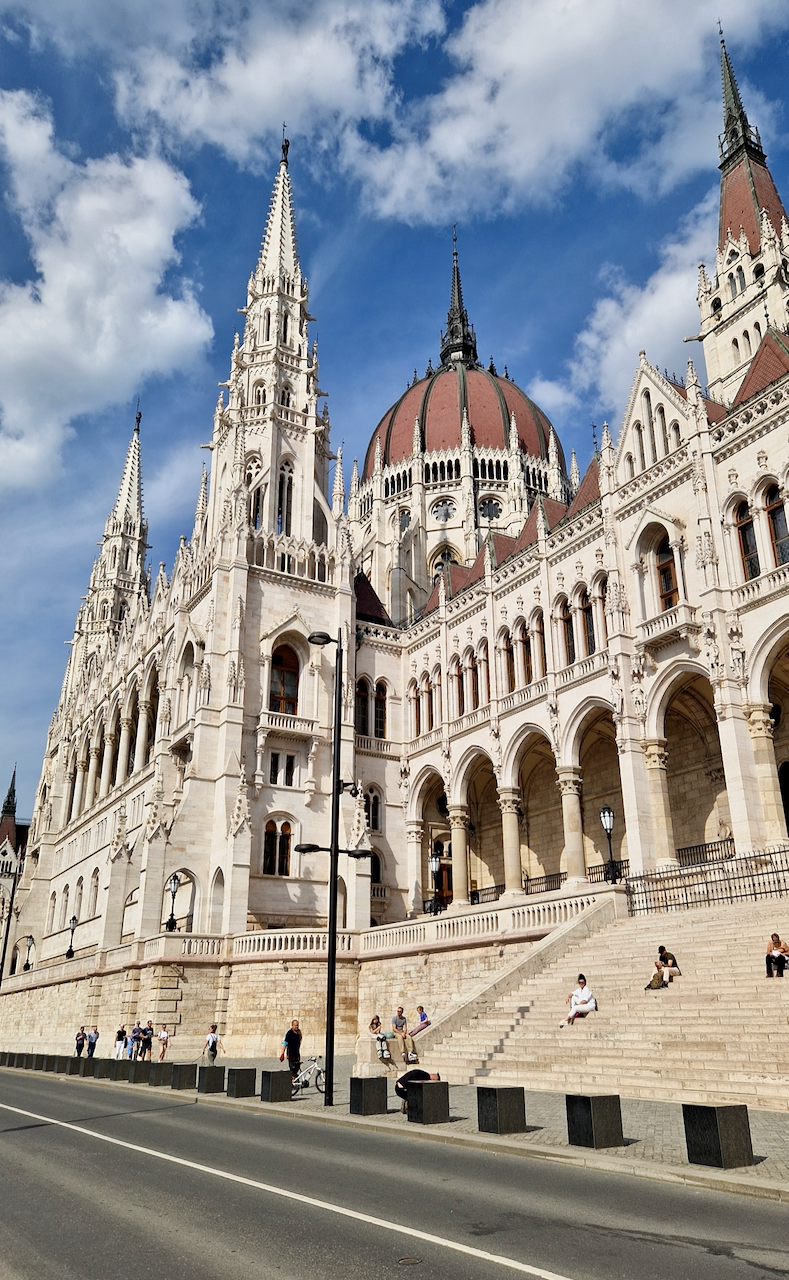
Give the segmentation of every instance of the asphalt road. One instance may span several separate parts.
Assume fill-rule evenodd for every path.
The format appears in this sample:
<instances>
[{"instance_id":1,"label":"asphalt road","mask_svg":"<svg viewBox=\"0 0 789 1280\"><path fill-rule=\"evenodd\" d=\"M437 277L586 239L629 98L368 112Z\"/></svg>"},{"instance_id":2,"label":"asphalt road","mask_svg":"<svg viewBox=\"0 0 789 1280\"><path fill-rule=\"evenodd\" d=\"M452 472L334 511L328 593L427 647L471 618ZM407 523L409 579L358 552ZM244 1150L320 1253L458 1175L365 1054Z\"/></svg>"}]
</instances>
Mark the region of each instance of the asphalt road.
<instances>
[{"instance_id":1,"label":"asphalt road","mask_svg":"<svg viewBox=\"0 0 789 1280\"><path fill-rule=\"evenodd\" d=\"M582 1280L764 1280L789 1275L789 1214L783 1205L524 1159L336 1127L305 1119L232 1111L179 1096L0 1070L0 1277L4 1280L248 1280L353 1280L411 1274L418 1280L500 1280L516 1274Z\"/></svg>"}]
</instances>

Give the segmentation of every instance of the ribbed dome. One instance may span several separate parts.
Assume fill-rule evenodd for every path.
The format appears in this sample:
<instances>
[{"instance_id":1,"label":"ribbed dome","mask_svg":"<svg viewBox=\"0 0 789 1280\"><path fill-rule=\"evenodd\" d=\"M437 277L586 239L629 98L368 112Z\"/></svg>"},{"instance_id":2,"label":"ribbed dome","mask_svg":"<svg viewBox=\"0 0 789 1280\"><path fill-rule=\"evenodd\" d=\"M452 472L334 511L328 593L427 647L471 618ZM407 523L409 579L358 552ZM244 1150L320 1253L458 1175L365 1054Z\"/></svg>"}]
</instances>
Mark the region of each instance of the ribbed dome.
<instances>
[{"instance_id":1,"label":"ribbed dome","mask_svg":"<svg viewBox=\"0 0 789 1280\"><path fill-rule=\"evenodd\" d=\"M362 479L369 479L373 475L376 441L380 439L383 466L394 465L412 456L414 421L419 418L424 452L460 448L463 412L467 411L473 445L479 448L508 449L510 416L514 412L521 447L526 454L547 460L551 425L546 415L511 381L479 367L468 368L461 360L444 365L410 387L382 418L371 439L365 458ZM557 437L560 468L565 470L563 453Z\"/></svg>"}]
</instances>

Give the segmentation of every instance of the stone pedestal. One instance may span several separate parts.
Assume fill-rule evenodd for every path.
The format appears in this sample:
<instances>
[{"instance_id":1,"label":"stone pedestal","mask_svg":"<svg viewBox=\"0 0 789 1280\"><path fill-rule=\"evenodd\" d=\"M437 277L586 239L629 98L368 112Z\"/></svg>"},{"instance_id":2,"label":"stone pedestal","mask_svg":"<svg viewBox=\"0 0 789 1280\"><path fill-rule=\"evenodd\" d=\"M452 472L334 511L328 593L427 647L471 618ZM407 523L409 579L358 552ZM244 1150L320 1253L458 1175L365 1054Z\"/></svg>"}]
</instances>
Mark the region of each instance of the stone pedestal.
<instances>
[{"instance_id":1,"label":"stone pedestal","mask_svg":"<svg viewBox=\"0 0 789 1280\"><path fill-rule=\"evenodd\" d=\"M35 1054L33 1057L32 1069L36 1071L45 1071L45 1065L46 1059L44 1054Z\"/></svg>"},{"instance_id":2,"label":"stone pedestal","mask_svg":"<svg viewBox=\"0 0 789 1280\"><path fill-rule=\"evenodd\" d=\"M388 1085L386 1079L380 1076L369 1078L350 1078L350 1113L357 1115L386 1114Z\"/></svg>"},{"instance_id":3,"label":"stone pedestal","mask_svg":"<svg viewBox=\"0 0 789 1280\"><path fill-rule=\"evenodd\" d=\"M58 1067L58 1055L47 1055L45 1059L45 1065L44 1070L47 1072L53 1073L57 1071Z\"/></svg>"},{"instance_id":4,"label":"stone pedestal","mask_svg":"<svg viewBox=\"0 0 789 1280\"><path fill-rule=\"evenodd\" d=\"M79 1076L93 1078L95 1070L95 1059L83 1056L79 1060Z\"/></svg>"},{"instance_id":5,"label":"stone pedestal","mask_svg":"<svg viewBox=\"0 0 789 1280\"><path fill-rule=\"evenodd\" d=\"M58 1055L55 1060L55 1064L54 1071L59 1074L64 1074L68 1072L68 1063L73 1060L67 1055Z\"/></svg>"},{"instance_id":6,"label":"stone pedestal","mask_svg":"<svg viewBox=\"0 0 789 1280\"><path fill-rule=\"evenodd\" d=\"M524 1087L485 1087L479 1086L477 1090L478 1131L499 1134L526 1132L525 1105Z\"/></svg>"},{"instance_id":7,"label":"stone pedestal","mask_svg":"<svg viewBox=\"0 0 789 1280\"><path fill-rule=\"evenodd\" d=\"M85 1059L73 1057L67 1059L66 1063L65 1074L72 1076L84 1074L81 1069L84 1065Z\"/></svg>"},{"instance_id":8,"label":"stone pedestal","mask_svg":"<svg viewBox=\"0 0 789 1280\"><path fill-rule=\"evenodd\" d=\"M0 1067L6 1067L8 1064L8 1051L0 1051Z\"/></svg>"},{"instance_id":9,"label":"stone pedestal","mask_svg":"<svg viewBox=\"0 0 789 1280\"><path fill-rule=\"evenodd\" d=\"M23 1053L14 1053L9 1056L9 1066L12 1066L16 1069L24 1069L26 1066L27 1055Z\"/></svg>"},{"instance_id":10,"label":"stone pedestal","mask_svg":"<svg viewBox=\"0 0 789 1280\"><path fill-rule=\"evenodd\" d=\"M390 1075L397 1076L397 1064L394 1059L395 1046L398 1042L391 1040L387 1042L391 1056L390 1060L385 1060L378 1057L376 1042L367 1031L358 1036L356 1043L356 1062L353 1073L355 1077L363 1078L386 1077Z\"/></svg>"},{"instance_id":11,"label":"stone pedestal","mask_svg":"<svg viewBox=\"0 0 789 1280\"><path fill-rule=\"evenodd\" d=\"M408 1122L420 1124L434 1124L447 1123L449 1119L449 1084L444 1081L414 1081L407 1084Z\"/></svg>"},{"instance_id":12,"label":"stone pedestal","mask_svg":"<svg viewBox=\"0 0 789 1280\"><path fill-rule=\"evenodd\" d=\"M171 1088L175 1090L191 1090L196 1088L197 1082L197 1065L194 1063L171 1063L172 1074L171 1079Z\"/></svg>"},{"instance_id":13,"label":"stone pedestal","mask_svg":"<svg viewBox=\"0 0 789 1280\"><path fill-rule=\"evenodd\" d=\"M292 1096L292 1082L290 1072L279 1070L261 1070L261 1088L260 1097L262 1101L272 1103L290 1101Z\"/></svg>"},{"instance_id":14,"label":"stone pedestal","mask_svg":"<svg viewBox=\"0 0 789 1280\"><path fill-rule=\"evenodd\" d=\"M722 1106L683 1104L683 1118L689 1163L704 1165L725 1169L750 1166L754 1163L747 1106L743 1104Z\"/></svg>"},{"instance_id":15,"label":"stone pedestal","mask_svg":"<svg viewBox=\"0 0 789 1280\"><path fill-rule=\"evenodd\" d=\"M133 1061L128 1064L128 1082L134 1084L147 1084L149 1079L151 1064L144 1061Z\"/></svg>"},{"instance_id":16,"label":"stone pedestal","mask_svg":"<svg viewBox=\"0 0 789 1280\"><path fill-rule=\"evenodd\" d=\"M624 1145L619 1095L566 1095L566 1107L569 1144L597 1149Z\"/></svg>"},{"instance_id":17,"label":"stone pedestal","mask_svg":"<svg viewBox=\"0 0 789 1280\"><path fill-rule=\"evenodd\" d=\"M148 1081L149 1086L156 1087L171 1087L173 1068L173 1063L162 1062L162 1063L151 1063Z\"/></svg>"},{"instance_id":18,"label":"stone pedestal","mask_svg":"<svg viewBox=\"0 0 789 1280\"><path fill-rule=\"evenodd\" d=\"M94 1078L108 1080L111 1078L111 1070L114 1064L113 1059L94 1059Z\"/></svg>"},{"instance_id":19,"label":"stone pedestal","mask_svg":"<svg viewBox=\"0 0 789 1280\"><path fill-rule=\"evenodd\" d=\"M223 1093L225 1089L225 1068L216 1066L204 1066L200 1065L198 1071L197 1092L204 1094Z\"/></svg>"},{"instance_id":20,"label":"stone pedestal","mask_svg":"<svg viewBox=\"0 0 789 1280\"><path fill-rule=\"evenodd\" d=\"M250 1068L227 1068L227 1087L226 1091L229 1098L241 1098L254 1097L256 1093L256 1080L257 1070L254 1066Z\"/></svg>"}]
</instances>

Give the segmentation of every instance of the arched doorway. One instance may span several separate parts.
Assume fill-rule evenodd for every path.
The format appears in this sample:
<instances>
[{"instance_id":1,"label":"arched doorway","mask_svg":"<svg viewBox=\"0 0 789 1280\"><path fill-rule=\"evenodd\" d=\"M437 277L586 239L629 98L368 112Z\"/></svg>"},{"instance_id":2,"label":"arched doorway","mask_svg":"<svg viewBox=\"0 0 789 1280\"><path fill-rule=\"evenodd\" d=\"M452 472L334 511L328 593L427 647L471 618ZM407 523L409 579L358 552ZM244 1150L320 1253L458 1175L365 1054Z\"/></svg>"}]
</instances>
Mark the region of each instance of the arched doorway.
<instances>
[{"instance_id":1,"label":"arched doorway","mask_svg":"<svg viewBox=\"0 0 789 1280\"><path fill-rule=\"evenodd\" d=\"M591 713L582 732L579 755L582 783L582 823L585 866L595 879L594 869L609 861L608 842L600 818L601 809L607 804L615 814L612 836L612 853L616 862L627 858L627 841L615 725L610 711L599 710Z\"/></svg>"},{"instance_id":2,"label":"arched doorway","mask_svg":"<svg viewBox=\"0 0 789 1280\"><path fill-rule=\"evenodd\" d=\"M708 680L702 675L690 675L676 687L666 708L664 733L667 757L666 780L674 846L682 860L704 859L713 854L726 852L731 839L731 821L712 688Z\"/></svg>"},{"instance_id":3,"label":"arched doorway","mask_svg":"<svg viewBox=\"0 0 789 1280\"><path fill-rule=\"evenodd\" d=\"M521 792L521 805L523 816L521 822L521 856L528 887L533 892L558 886L566 871L562 864L564 841L561 795L558 787L554 754L548 741L542 734L532 733L526 738L521 754L518 772Z\"/></svg>"},{"instance_id":4,"label":"arched doorway","mask_svg":"<svg viewBox=\"0 0 789 1280\"><path fill-rule=\"evenodd\" d=\"M487 756L478 755L467 782L469 893L471 902L482 902L504 890L504 861L501 812L499 805L497 785L491 762Z\"/></svg>"}]
</instances>

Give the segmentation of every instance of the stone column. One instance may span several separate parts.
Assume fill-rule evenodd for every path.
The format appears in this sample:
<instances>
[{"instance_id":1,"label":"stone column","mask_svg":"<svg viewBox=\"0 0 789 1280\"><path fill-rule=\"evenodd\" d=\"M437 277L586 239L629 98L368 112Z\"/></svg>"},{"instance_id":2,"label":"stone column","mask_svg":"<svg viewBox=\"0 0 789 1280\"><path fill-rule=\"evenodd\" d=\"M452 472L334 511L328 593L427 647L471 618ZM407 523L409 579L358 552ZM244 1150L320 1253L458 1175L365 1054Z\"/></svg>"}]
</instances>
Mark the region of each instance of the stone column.
<instances>
[{"instance_id":1,"label":"stone column","mask_svg":"<svg viewBox=\"0 0 789 1280\"><path fill-rule=\"evenodd\" d=\"M504 868L505 897L520 897L523 893L523 876L521 863L519 818L520 792L515 788L501 788L499 792L499 804L501 812Z\"/></svg>"},{"instance_id":2,"label":"stone column","mask_svg":"<svg viewBox=\"0 0 789 1280\"><path fill-rule=\"evenodd\" d=\"M515 680L516 688L523 688L527 685L523 635L523 631L520 630L516 639L513 640L515 673Z\"/></svg>"},{"instance_id":3,"label":"stone column","mask_svg":"<svg viewBox=\"0 0 789 1280\"><path fill-rule=\"evenodd\" d=\"M86 789L84 807L87 810L93 805L96 794L96 785L101 752L99 747L91 745L89 753L90 757L90 761Z\"/></svg>"},{"instance_id":4,"label":"stone column","mask_svg":"<svg viewBox=\"0 0 789 1280\"><path fill-rule=\"evenodd\" d=\"M104 742L104 747L99 792L99 799L104 798L108 794L111 783L110 772L112 763L113 749L117 739L115 734L106 734Z\"/></svg>"},{"instance_id":5,"label":"stone column","mask_svg":"<svg viewBox=\"0 0 789 1280\"><path fill-rule=\"evenodd\" d=\"M406 903L407 915L411 917L422 914L423 909L422 862L422 846L424 831L424 823L420 821L410 821L405 823L406 831L406 860L407 882Z\"/></svg>"},{"instance_id":6,"label":"stone column","mask_svg":"<svg viewBox=\"0 0 789 1280\"><path fill-rule=\"evenodd\" d=\"M85 760L80 759L77 763L76 778L71 809L71 818L77 818L82 811L87 765Z\"/></svg>"},{"instance_id":7,"label":"stone column","mask_svg":"<svg viewBox=\"0 0 789 1280\"><path fill-rule=\"evenodd\" d=\"M685 576L684 549L681 536L669 542L674 556L675 570L680 604L687 604L687 590Z\"/></svg>"},{"instance_id":8,"label":"stone column","mask_svg":"<svg viewBox=\"0 0 789 1280\"><path fill-rule=\"evenodd\" d=\"M452 845L453 907L469 905L468 889L467 840L468 813L465 806L450 806L449 811L451 830Z\"/></svg>"},{"instance_id":9,"label":"stone column","mask_svg":"<svg viewBox=\"0 0 789 1280\"><path fill-rule=\"evenodd\" d=\"M70 819L73 791L76 772L76 765L74 770L65 772L65 788L61 820L61 827L66 826Z\"/></svg>"},{"instance_id":10,"label":"stone column","mask_svg":"<svg viewBox=\"0 0 789 1280\"><path fill-rule=\"evenodd\" d=\"M653 823L657 869L678 867L679 863L676 852L667 780L667 755L665 738L654 738L644 742L644 753L648 776Z\"/></svg>"},{"instance_id":11,"label":"stone column","mask_svg":"<svg viewBox=\"0 0 789 1280\"><path fill-rule=\"evenodd\" d=\"M148 736L150 705L149 701L140 701L138 705L138 721L133 760L133 771L137 772L144 767Z\"/></svg>"},{"instance_id":12,"label":"stone column","mask_svg":"<svg viewBox=\"0 0 789 1280\"><path fill-rule=\"evenodd\" d=\"M530 633L532 661L532 672L534 681L542 679L546 675L543 648L543 639L537 626L530 627Z\"/></svg>"},{"instance_id":13,"label":"stone column","mask_svg":"<svg viewBox=\"0 0 789 1280\"><path fill-rule=\"evenodd\" d=\"M128 772L128 768L131 738L132 720L125 716L121 721L121 730L116 775L116 785L121 785L126 779Z\"/></svg>"},{"instance_id":14,"label":"stone column","mask_svg":"<svg viewBox=\"0 0 789 1280\"><path fill-rule=\"evenodd\" d=\"M557 767L558 785L561 793L564 836L565 843L564 848L565 862L568 882L586 882L586 873L583 840L581 803L582 781L580 769L572 766Z\"/></svg>"},{"instance_id":15,"label":"stone column","mask_svg":"<svg viewBox=\"0 0 789 1280\"><path fill-rule=\"evenodd\" d=\"M764 827L762 817L762 805L754 751L748 724L740 706L730 702L718 720L718 729L733 836L738 854L742 855L761 848L764 842Z\"/></svg>"},{"instance_id":16,"label":"stone column","mask_svg":"<svg viewBox=\"0 0 789 1280\"><path fill-rule=\"evenodd\" d=\"M770 717L770 704L759 704L750 706L747 713L748 725L751 738L764 820L765 836L768 843L777 843L787 840L787 828L775 757L773 738L773 723Z\"/></svg>"}]
</instances>

